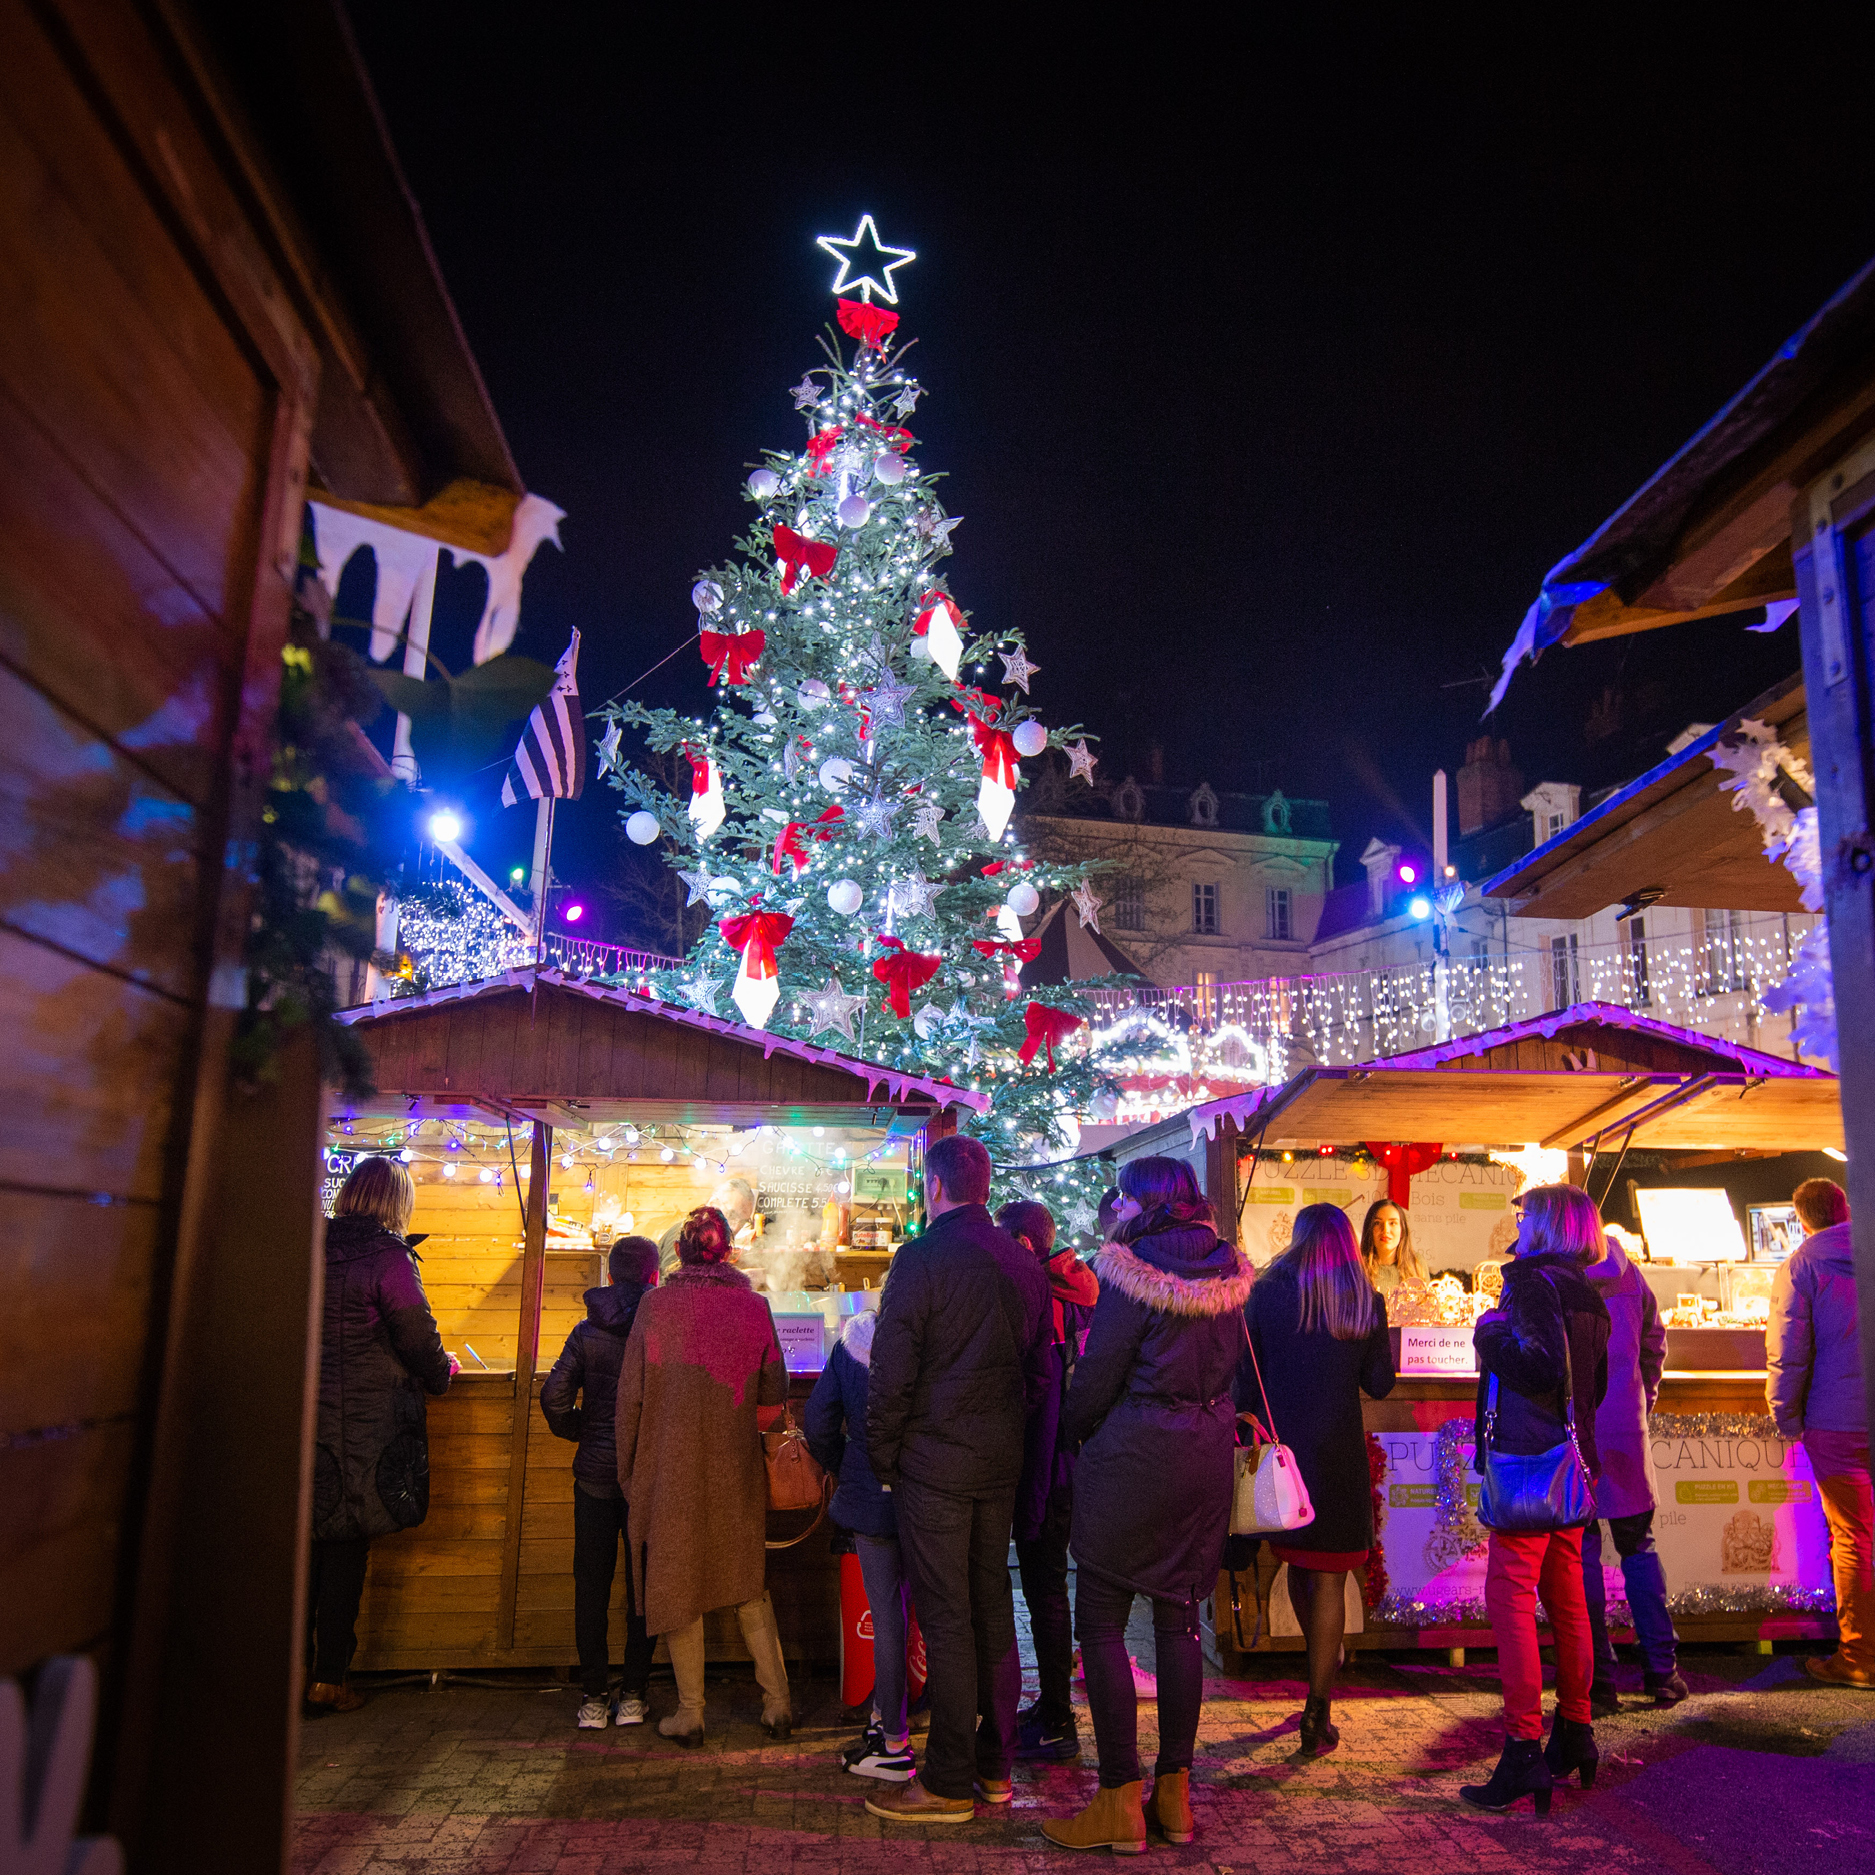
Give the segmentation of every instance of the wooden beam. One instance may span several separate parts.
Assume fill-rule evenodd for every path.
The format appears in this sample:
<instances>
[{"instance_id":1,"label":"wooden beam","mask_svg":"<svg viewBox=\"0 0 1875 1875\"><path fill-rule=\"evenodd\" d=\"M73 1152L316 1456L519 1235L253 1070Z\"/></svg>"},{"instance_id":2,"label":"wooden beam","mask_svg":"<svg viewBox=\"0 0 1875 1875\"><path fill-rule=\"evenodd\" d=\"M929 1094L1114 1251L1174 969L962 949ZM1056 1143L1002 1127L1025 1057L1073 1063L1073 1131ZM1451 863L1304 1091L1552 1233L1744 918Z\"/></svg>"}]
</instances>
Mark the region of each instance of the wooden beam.
<instances>
[{"instance_id":1,"label":"wooden beam","mask_svg":"<svg viewBox=\"0 0 1875 1875\"><path fill-rule=\"evenodd\" d=\"M526 1480L526 1465L545 1267L545 1244L552 1143L552 1127L535 1122L530 1154L531 1172L526 1209L510 1447L509 1479L497 1624L498 1645L504 1652L514 1646Z\"/></svg>"}]
</instances>

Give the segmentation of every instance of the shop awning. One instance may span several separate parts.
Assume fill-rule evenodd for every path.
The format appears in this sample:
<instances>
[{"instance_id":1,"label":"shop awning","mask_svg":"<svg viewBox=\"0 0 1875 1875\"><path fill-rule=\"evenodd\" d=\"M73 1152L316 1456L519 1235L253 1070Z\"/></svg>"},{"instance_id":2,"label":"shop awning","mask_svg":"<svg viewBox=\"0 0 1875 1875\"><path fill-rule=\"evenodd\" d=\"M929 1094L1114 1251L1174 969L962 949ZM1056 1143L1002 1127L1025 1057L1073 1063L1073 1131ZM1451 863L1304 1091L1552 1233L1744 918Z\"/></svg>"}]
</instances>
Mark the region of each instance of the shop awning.
<instances>
[{"instance_id":1,"label":"shop awning","mask_svg":"<svg viewBox=\"0 0 1875 1875\"><path fill-rule=\"evenodd\" d=\"M1766 723L1794 753L1807 761L1810 745L1803 679L1794 675L1595 807L1552 839L1482 885L1483 895L1514 900L1513 915L1576 920L1642 895L1665 905L1793 913L1803 911L1797 883L1786 867L1768 862L1755 816L1737 808L1738 795L1719 786L1728 777L1711 761L1711 751L1746 718Z\"/></svg>"},{"instance_id":2,"label":"shop awning","mask_svg":"<svg viewBox=\"0 0 1875 1875\"><path fill-rule=\"evenodd\" d=\"M1868 265L1822 307L1715 417L1580 546L1550 571L1507 653L1489 707L1496 708L1518 664L1557 643L1577 643L1772 605L1788 611L1797 595L1789 543L1789 508L1817 454L1840 429L1845 411L1875 376L1875 263Z\"/></svg>"}]
</instances>

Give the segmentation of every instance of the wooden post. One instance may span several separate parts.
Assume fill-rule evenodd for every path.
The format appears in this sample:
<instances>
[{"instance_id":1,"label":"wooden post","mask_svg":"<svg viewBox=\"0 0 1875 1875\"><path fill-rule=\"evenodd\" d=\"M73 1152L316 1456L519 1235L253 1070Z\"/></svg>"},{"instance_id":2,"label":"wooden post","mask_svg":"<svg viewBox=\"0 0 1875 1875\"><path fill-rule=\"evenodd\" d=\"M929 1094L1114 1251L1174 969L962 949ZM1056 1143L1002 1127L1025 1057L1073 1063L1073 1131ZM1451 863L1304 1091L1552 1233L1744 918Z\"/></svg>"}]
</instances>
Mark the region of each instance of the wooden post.
<instances>
[{"instance_id":1,"label":"wooden post","mask_svg":"<svg viewBox=\"0 0 1875 1875\"><path fill-rule=\"evenodd\" d=\"M1234 1122L1227 1116L1219 1116L1212 1136L1205 1143L1204 1193L1211 1204L1218 1233L1235 1246L1240 1240L1237 1174L1238 1135Z\"/></svg>"},{"instance_id":2,"label":"wooden post","mask_svg":"<svg viewBox=\"0 0 1875 1875\"><path fill-rule=\"evenodd\" d=\"M552 1128L538 1120L534 1122L530 1157L531 1173L526 1205L519 1318L516 1343L515 1384L510 1439L510 1465L498 1615L497 1645L504 1653L514 1647L521 1543L525 1503L527 1449L531 1427L532 1390L536 1369L543 1288L548 1192L552 1162Z\"/></svg>"}]
</instances>

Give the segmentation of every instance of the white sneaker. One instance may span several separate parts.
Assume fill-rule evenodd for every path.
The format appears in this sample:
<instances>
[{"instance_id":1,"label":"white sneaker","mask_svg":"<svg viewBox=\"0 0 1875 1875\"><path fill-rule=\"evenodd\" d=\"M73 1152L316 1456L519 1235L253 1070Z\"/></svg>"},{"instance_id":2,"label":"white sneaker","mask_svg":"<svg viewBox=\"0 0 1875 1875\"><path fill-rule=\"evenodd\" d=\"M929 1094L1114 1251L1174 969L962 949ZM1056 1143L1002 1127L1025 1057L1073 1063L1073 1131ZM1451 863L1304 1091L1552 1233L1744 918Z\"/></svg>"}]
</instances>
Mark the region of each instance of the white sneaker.
<instances>
[{"instance_id":1,"label":"white sneaker","mask_svg":"<svg viewBox=\"0 0 1875 1875\"><path fill-rule=\"evenodd\" d=\"M585 1697L579 1707L576 1722L579 1729L604 1729L608 1724L610 1713L610 1701L603 1695Z\"/></svg>"},{"instance_id":2,"label":"white sneaker","mask_svg":"<svg viewBox=\"0 0 1875 1875\"><path fill-rule=\"evenodd\" d=\"M645 1723L648 1716L647 1704L644 1699L632 1696L624 1696L618 1701L614 1715L614 1724L620 1727Z\"/></svg>"}]
</instances>

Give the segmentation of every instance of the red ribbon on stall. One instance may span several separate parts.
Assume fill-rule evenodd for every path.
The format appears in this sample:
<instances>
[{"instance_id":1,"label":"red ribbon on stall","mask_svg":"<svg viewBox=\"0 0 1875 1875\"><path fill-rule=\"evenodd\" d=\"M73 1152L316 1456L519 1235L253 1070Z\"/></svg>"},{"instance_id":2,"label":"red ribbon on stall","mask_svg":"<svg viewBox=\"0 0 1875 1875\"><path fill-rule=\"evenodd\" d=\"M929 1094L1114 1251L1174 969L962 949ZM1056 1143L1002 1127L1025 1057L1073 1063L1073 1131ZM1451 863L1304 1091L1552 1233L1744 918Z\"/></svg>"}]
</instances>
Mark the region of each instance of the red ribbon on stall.
<instances>
[{"instance_id":1,"label":"red ribbon on stall","mask_svg":"<svg viewBox=\"0 0 1875 1875\"><path fill-rule=\"evenodd\" d=\"M900 315L890 309L870 303L842 298L838 302L838 317L841 329L861 342L863 346L878 349L882 340L897 327Z\"/></svg>"},{"instance_id":2,"label":"red ribbon on stall","mask_svg":"<svg viewBox=\"0 0 1875 1875\"><path fill-rule=\"evenodd\" d=\"M729 634L706 629L700 633L701 655L709 668L712 682L722 682L726 673L729 684L746 684L750 667L760 658L765 647L765 634L760 628Z\"/></svg>"},{"instance_id":3,"label":"red ribbon on stall","mask_svg":"<svg viewBox=\"0 0 1875 1875\"><path fill-rule=\"evenodd\" d=\"M772 979L778 976L776 949L790 934L794 919L783 913L752 911L719 921L719 931L731 948L742 954L747 975L754 979Z\"/></svg>"},{"instance_id":4,"label":"red ribbon on stall","mask_svg":"<svg viewBox=\"0 0 1875 1875\"><path fill-rule=\"evenodd\" d=\"M803 835L823 842L831 837L844 817L844 807L836 803L824 809L814 822L789 821L777 837L772 856L772 870L777 876L781 873L784 859L791 860L797 874L808 866L808 856L803 843Z\"/></svg>"},{"instance_id":5,"label":"red ribbon on stall","mask_svg":"<svg viewBox=\"0 0 1875 1875\"><path fill-rule=\"evenodd\" d=\"M1410 1178L1437 1162L1443 1149L1440 1142L1371 1142L1366 1142L1368 1152L1388 1170L1388 1200L1404 1209L1408 1208L1410 1200Z\"/></svg>"},{"instance_id":6,"label":"red ribbon on stall","mask_svg":"<svg viewBox=\"0 0 1875 1875\"><path fill-rule=\"evenodd\" d=\"M809 540L781 522L773 527L774 548L783 571L782 592L791 594L798 579L804 575L825 577L831 573L839 551L834 544Z\"/></svg>"},{"instance_id":7,"label":"red ribbon on stall","mask_svg":"<svg viewBox=\"0 0 1875 1875\"><path fill-rule=\"evenodd\" d=\"M942 958L913 952L906 948L901 938L881 932L876 939L888 949L888 954L877 959L872 966L874 977L888 988L887 1008L902 1021L910 1018L910 992L921 987L933 977L941 966Z\"/></svg>"},{"instance_id":8,"label":"red ribbon on stall","mask_svg":"<svg viewBox=\"0 0 1875 1875\"><path fill-rule=\"evenodd\" d=\"M1018 1059L1025 1066L1030 1063L1039 1049L1046 1047L1048 1070L1055 1072L1054 1046L1057 1041L1064 1041L1078 1028L1084 1025L1084 1017L1031 1000L1025 1008L1025 1027L1027 1039L1019 1052Z\"/></svg>"}]
</instances>

